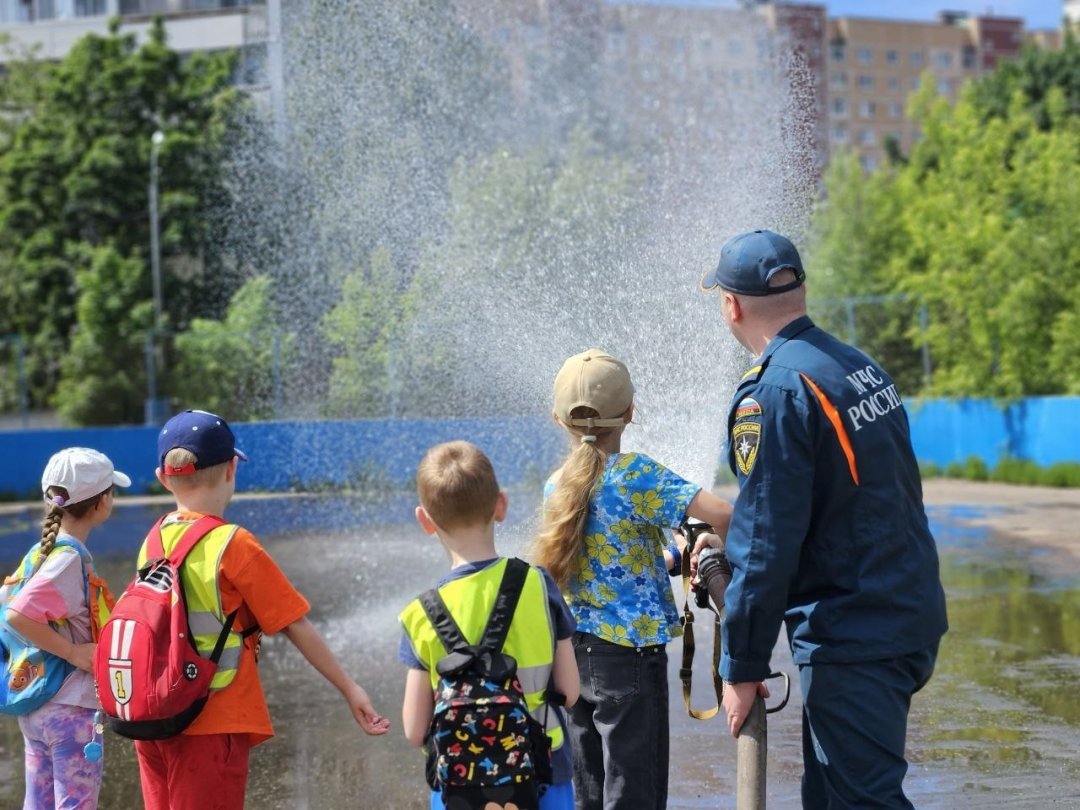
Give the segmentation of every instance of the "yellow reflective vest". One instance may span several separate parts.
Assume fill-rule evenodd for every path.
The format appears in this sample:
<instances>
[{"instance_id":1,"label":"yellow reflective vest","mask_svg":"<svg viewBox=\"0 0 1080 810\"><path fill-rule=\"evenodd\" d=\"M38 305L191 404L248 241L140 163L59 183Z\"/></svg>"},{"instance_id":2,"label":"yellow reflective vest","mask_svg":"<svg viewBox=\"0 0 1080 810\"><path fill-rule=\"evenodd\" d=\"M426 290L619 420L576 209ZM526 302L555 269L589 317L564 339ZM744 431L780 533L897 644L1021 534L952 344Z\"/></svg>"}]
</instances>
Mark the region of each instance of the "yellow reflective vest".
<instances>
[{"instance_id":1,"label":"yellow reflective vest","mask_svg":"<svg viewBox=\"0 0 1080 810\"><path fill-rule=\"evenodd\" d=\"M222 609L218 577L222 557L238 527L234 524L224 524L212 530L195 545L182 564L180 574L181 582L187 603L188 619L197 650L204 657L209 658L223 628L225 615ZM217 669L210 686L211 690L218 690L230 684L235 676L243 648L243 636L233 630L228 635ZM171 552L185 531L194 521L166 521L161 526L162 547L167 555ZM138 563L140 569L146 562L146 541L139 552Z\"/></svg>"},{"instance_id":2,"label":"yellow reflective vest","mask_svg":"<svg viewBox=\"0 0 1080 810\"><path fill-rule=\"evenodd\" d=\"M545 723L554 750L563 746L563 735L556 711L545 711L546 692L550 683L555 645L554 618L551 614L543 575L535 568L529 569L502 651L516 659L518 677L531 713L540 723ZM504 558L482 570L449 582L439 587L439 593L469 644L478 644L496 599L506 566ZM427 668L433 691L440 680L435 665L448 653L417 598L406 607L399 617L416 656Z\"/></svg>"}]
</instances>

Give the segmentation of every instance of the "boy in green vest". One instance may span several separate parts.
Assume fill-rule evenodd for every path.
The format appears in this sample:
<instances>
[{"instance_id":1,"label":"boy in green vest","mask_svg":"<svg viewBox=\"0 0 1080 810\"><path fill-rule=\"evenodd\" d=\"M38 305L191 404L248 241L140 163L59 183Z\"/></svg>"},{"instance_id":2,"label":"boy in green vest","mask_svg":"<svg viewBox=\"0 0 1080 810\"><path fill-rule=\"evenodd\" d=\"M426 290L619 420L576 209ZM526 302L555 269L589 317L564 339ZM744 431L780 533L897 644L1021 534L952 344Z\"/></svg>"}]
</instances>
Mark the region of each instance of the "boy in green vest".
<instances>
[{"instance_id":1,"label":"boy in green vest","mask_svg":"<svg viewBox=\"0 0 1080 810\"><path fill-rule=\"evenodd\" d=\"M490 615L507 562L495 550L495 524L506 518L507 496L499 488L491 462L483 452L469 442L455 441L432 447L418 466L416 478L420 504L416 509L416 518L425 533L437 536L449 558L451 571L436 584L443 602L468 641L477 644ZM555 706L545 706L548 685L571 706L579 694L579 677L571 640L576 625L570 611L550 576L542 568L530 568L502 650L516 660L520 679L532 716L546 723L552 742L553 782L537 805L533 785L481 789L464 788L452 795L432 792L431 810L484 807L494 800L500 808L513 803L523 810L573 810L572 768L569 744L564 735L561 711ZM436 664L446 653L418 598L407 606L400 617L404 629L399 656L408 669L403 706L403 726L408 741L421 747L435 710Z\"/></svg>"},{"instance_id":2,"label":"boy in green vest","mask_svg":"<svg viewBox=\"0 0 1080 810\"><path fill-rule=\"evenodd\" d=\"M206 639L216 639L225 616L238 610L207 703L193 723L179 735L161 740L139 740L135 743L146 810L229 810L243 808L250 748L272 737L270 716L256 666L260 635L282 632L316 670L341 692L358 724L370 735L385 734L390 723L376 713L366 692L348 676L306 615L311 607L248 530L234 524L224 524L204 536L185 559L180 571L192 627L212 624ZM234 493L238 462L248 458L235 444L233 433L223 418L204 411L188 410L170 419L159 434L157 479L176 499L176 510L168 514L161 525L162 543L167 553L174 547L186 528L205 515L222 516ZM210 654L196 628L195 641L202 655ZM146 554L145 541L140 553L140 565Z\"/></svg>"}]
</instances>

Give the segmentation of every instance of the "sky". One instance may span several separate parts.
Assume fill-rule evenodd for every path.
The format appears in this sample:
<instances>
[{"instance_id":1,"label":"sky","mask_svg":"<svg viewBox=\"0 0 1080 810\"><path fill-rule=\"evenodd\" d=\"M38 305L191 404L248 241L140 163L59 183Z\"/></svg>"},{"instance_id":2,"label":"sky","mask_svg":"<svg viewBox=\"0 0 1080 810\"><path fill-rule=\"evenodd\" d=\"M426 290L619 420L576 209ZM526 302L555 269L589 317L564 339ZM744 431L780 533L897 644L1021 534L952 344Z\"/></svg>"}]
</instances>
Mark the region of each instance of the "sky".
<instances>
[{"instance_id":1,"label":"sky","mask_svg":"<svg viewBox=\"0 0 1080 810\"><path fill-rule=\"evenodd\" d=\"M877 17L918 21L935 21L942 10L965 11L975 14L991 13L996 16L1017 16L1025 19L1025 27L1029 30L1059 28L1063 12L1063 0L902 0L811 0L825 5L829 15L834 17L845 16ZM733 0L645 0L656 4L675 5L731 7L738 4Z\"/></svg>"}]
</instances>

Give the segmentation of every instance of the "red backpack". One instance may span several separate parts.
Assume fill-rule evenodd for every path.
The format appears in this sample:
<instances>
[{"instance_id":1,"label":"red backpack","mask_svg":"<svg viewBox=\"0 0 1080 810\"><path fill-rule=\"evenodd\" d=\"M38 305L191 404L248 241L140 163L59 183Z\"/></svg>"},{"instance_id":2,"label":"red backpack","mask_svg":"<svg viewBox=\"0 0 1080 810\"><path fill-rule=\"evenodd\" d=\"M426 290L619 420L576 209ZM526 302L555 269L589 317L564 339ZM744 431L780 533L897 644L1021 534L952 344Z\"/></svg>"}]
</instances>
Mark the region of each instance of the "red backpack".
<instances>
[{"instance_id":1,"label":"red backpack","mask_svg":"<svg viewBox=\"0 0 1080 810\"><path fill-rule=\"evenodd\" d=\"M179 574L184 559L201 539L225 521L213 516L204 516L186 529L169 556L164 554L161 535L161 518L147 536L147 561L119 598L110 617L102 629L92 665L99 699L113 732L137 740L161 739L178 734L195 720L209 697L210 685L237 611L227 616L210 658L199 656L189 624L186 600Z\"/></svg>"}]
</instances>

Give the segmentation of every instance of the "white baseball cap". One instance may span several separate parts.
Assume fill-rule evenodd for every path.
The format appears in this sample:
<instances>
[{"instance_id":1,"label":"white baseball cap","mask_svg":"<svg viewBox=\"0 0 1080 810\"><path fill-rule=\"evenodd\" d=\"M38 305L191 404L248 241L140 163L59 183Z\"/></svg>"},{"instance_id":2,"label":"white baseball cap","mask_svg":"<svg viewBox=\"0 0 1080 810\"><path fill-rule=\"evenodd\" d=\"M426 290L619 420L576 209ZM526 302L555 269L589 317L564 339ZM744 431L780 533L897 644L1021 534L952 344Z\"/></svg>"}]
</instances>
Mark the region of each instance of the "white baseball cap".
<instances>
[{"instance_id":1,"label":"white baseball cap","mask_svg":"<svg viewBox=\"0 0 1080 810\"><path fill-rule=\"evenodd\" d=\"M62 487L67 491L68 497L63 506L78 503L101 493L115 485L127 488L132 483L127 475L115 470L112 462L107 456L93 449L78 447L71 447L58 452L49 459L42 477L42 490L46 501L51 502L48 492L49 487Z\"/></svg>"}]
</instances>

